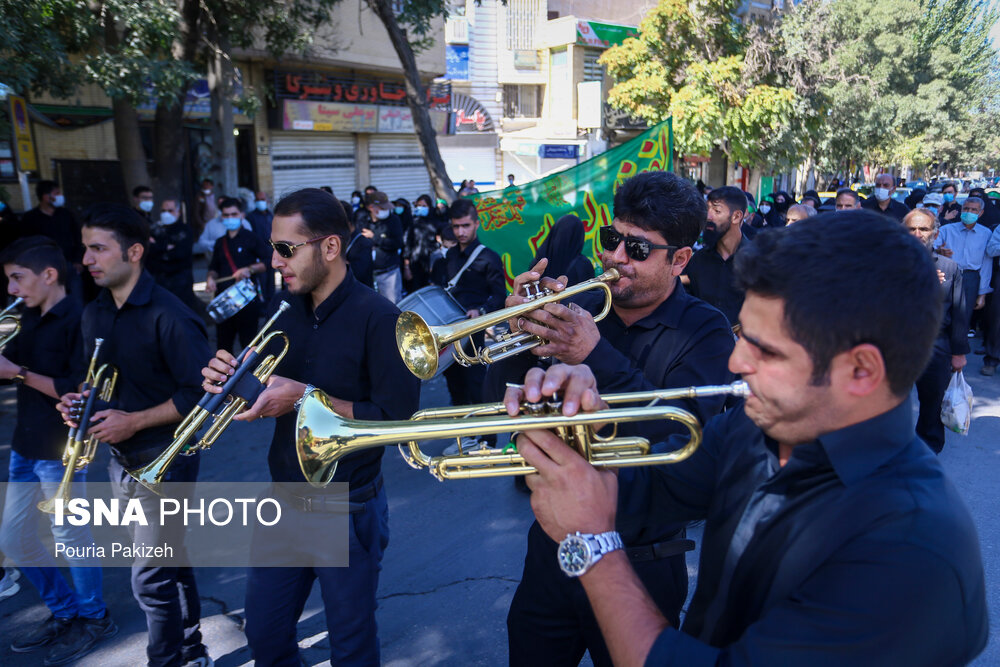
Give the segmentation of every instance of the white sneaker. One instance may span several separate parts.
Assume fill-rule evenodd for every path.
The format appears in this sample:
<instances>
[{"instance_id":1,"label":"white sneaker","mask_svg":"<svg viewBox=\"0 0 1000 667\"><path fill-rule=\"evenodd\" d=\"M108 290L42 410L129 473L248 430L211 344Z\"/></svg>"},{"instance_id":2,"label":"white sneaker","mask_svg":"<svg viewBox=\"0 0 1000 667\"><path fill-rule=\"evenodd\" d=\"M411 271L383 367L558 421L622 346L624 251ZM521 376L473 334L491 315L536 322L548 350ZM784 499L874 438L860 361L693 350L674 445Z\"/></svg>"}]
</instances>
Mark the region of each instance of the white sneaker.
<instances>
[{"instance_id":1,"label":"white sneaker","mask_svg":"<svg viewBox=\"0 0 1000 667\"><path fill-rule=\"evenodd\" d=\"M20 572L13 568L5 568L5 577L0 582L0 600L11 597L20 591L20 585L16 582L20 577Z\"/></svg>"},{"instance_id":2,"label":"white sneaker","mask_svg":"<svg viewBox=\"0 0 1000 667\"><path fill-rule=\"evenodd\" d=\"M461 448L465 454L480 448L479 439L471 436L465 436L461 438ZM454 442L443 450L442 454L448 456L456 455L459 454L459 446L458 442Z\"/></svg>"}]
</instances>

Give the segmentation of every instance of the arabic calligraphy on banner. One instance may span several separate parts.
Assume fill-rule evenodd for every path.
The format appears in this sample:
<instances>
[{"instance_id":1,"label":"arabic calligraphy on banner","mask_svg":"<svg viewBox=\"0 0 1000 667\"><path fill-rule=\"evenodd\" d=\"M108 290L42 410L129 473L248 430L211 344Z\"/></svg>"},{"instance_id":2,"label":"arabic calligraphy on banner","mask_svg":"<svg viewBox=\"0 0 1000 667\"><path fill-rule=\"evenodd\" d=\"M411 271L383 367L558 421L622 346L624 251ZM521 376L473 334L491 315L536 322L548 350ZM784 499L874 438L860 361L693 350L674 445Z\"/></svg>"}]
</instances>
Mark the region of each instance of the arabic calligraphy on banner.
<instances>
[{"instance_id":1,"label":"arabic calligraphy on banner","mask_svg":"<svg viewBox=\"0 0 1000 667\"><path fill-rule=\"evenodd\" d=\"M671 121L668 119L635 138L571 168L520 186L474 195L480 226L478 237L483 244L500 254L504 265L508 289L512 286L514 276L526 270L557 219L567 214L575 214L584 224L585 238L583 253L597 265L597 257L600 251L598 228L612 222L614 193L623 181L641 172L672 170L673 139Z\"/></svg>"},{"instance_id":2,"label":"arabic calligraphy on banner","mask_svg":"<svg viewBox=\"0 0 1000 667\"><path fill-rule=\"evenodd\" d=\"M375 104L390 106L406 106L406 91L404 85L400 82L352 77L345 77L319 72L292 72L275 70L273 74L273 81L277 99L283 100L322 101L340 103ZM451 100L451 83L439 83L428 86L427 97L432 108L447 110Z\"/></svg>"},{"instance_id":3,"label":"arabic calligraphy on banner","mask_svg":"<svg viewBox=\"0 0 1000 667\"><path fill-rule=\"evenodd\" d=\"M407 108L354 104L345 104L292 100L283 100L283 108L282 129L288 130L327 132L374 133L398 133L413 134L414 130L411 111ZM448 114L440 111L430 111L431 121L436 131L440 134L446 133L448 124Z\"/></svg>"}]
</instances>

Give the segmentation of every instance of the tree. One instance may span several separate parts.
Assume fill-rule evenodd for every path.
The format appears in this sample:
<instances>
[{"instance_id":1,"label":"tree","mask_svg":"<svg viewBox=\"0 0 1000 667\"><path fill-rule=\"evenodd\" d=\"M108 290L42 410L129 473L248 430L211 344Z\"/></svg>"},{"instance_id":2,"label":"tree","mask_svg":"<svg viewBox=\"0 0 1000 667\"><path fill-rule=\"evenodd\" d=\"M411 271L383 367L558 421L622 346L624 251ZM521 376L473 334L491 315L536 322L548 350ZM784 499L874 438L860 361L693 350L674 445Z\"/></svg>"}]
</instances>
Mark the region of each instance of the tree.
<instances>
[{"instance_id":1,"label":"tree","mask_svg":"<svg viewBox=\"0 0 1000 667\"><path fill-rule=\"evenodd\" d=\"M797 99L793 90L777 84L775 75L747 61L748 29L735 20L734 14L740 3L736 0L661 0L642 21L638 35L606 50L600 60L616 82L607 95L612 106L655 124L672 115L676 149L682 154L708 155L717 146L733 161L746 164L783 163L798 151L794 136L786 132L796 108Z\"/></svg>"},{"instance_id":2,"label":"tree","mask_svg":"<svg viewBox=\"0 0 1000 667\"><path fill-rule=\"evenodd\" d=\"M447 15L447 4L440 0L403 0L401 13L397 14L393 8L397 3L390 0L365 0L367 5L384 25L402 66L405 80L406 100L411 111L415 131L419 141L422 157L430 175L432 186L437 196L450 203L456 199L456 194L437 145L436 132L430 118L427 91L421 79L416 60L416 54L434 44L431 34L434 20Z\"/></svg>"}]
</instances>

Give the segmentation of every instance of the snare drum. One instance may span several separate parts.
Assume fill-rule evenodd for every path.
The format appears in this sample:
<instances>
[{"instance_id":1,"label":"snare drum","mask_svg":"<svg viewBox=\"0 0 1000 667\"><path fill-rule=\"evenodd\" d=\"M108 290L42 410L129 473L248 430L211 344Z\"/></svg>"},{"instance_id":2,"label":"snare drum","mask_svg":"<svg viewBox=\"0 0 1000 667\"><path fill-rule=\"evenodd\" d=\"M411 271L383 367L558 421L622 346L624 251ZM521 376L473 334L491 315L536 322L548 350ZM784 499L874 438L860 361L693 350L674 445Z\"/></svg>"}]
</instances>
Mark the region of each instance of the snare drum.
<instances>
[{"instance_id":1,"label":"snare drum","mask_svg":"<svg viewBox=\"0 0 1000 667\"><path fill-rule=\"evenodd\" d=\"M210 316L216 323L220 323L231 318L257 298L257 289L252 280L245 279L235 283L216 296L208 305L207 310Z\"/></svg>"},{"instance_id":2,"label":"snare drum","mask_svg":"<svg viewBox=\"0 0 1000 667\"><path fill-rule=\"evenodd\" d=\"M420 315L428 325L434 326L454 323L466 319L466 311L449 292L438 286L427 286L408 295L396 304L401 312L413 311ZM449 344L439 353L439 363L435 376L439 375L454 362L452 352L453 344Z\"/></svg>"}]
</instances>

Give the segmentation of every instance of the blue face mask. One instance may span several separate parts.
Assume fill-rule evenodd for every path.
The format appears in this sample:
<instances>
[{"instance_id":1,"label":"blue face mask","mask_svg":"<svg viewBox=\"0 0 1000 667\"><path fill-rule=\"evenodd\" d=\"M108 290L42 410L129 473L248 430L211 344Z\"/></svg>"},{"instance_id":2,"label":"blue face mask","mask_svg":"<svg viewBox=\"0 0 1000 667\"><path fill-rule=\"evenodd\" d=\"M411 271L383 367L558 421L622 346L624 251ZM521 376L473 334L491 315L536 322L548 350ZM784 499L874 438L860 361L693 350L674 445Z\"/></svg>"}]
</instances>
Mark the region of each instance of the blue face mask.
<instances>
[{"instance_id":1,"label":"blue face mask","mask_svg":"<svg viewBox=\"0 0 1000 667\"><path fill-rule=\"evenodd\" d=\"M943 198L946 203L954 201L955 197L956 196L952 193L943 193Z\"/></svg>"},{"instance_id":2,"label":"blue face mask","mask_svg":"<svg viewBox=\"0 0 1000 667\"><path fill-rule=\"evenodd\" d=\"M0 212L1 212L6 208L6 204L2 201L0 201Z\"/></svg>"},{"instance_id":3,"label":"blue face mask","mask_svg":"<svg viewBox=\"0 0 1000 667\"><path fill-rule=\"evenodd\" d=\"M402 215L404 212L404 207L400 206L394 207L394 211L396 215Z\"/></svg>"},{"instance_id":4,"label":"blue face mask","mask_svg":"<svg viewBox=\"0 0 1000 667\"><path fill-rule=\"evenodd\" d=\"M971 226L977 223L979 218L977 214L970 212L961 212L961 221L966 225Z\"/></svg>"},{"instance_id":5,"label":"blue face mask","mask_svg":"<svg viewBox=\"0 0 1000 667\"><path fill-rule=\"evenodd\" d=\"M414 215L421 217L426 217L429 212L429 207L425 206L415 206L414 209Z\"/></svg>"},{"instance_id":6,"label":"blue face mask","mask_svg":"<svg viewBox=\"0 0 1000 667\"><path fill-rule=\"evenodd\" d=\"M241 219L237 217L232 218L223 218L222 220L226 230L229 231L235 231L241 228Z\"/></svg>"},{"instance_id":7,"label":"blue face mask","mask_svg":"<svg viewBox=\"0 0 1000 667\"><path fill-rule=\"evenodd\" d=\"M259 200L255 202L255 206L257 210L262 212L267 210L267 204L266 200Z\"/></svg>"}]
</instances>

